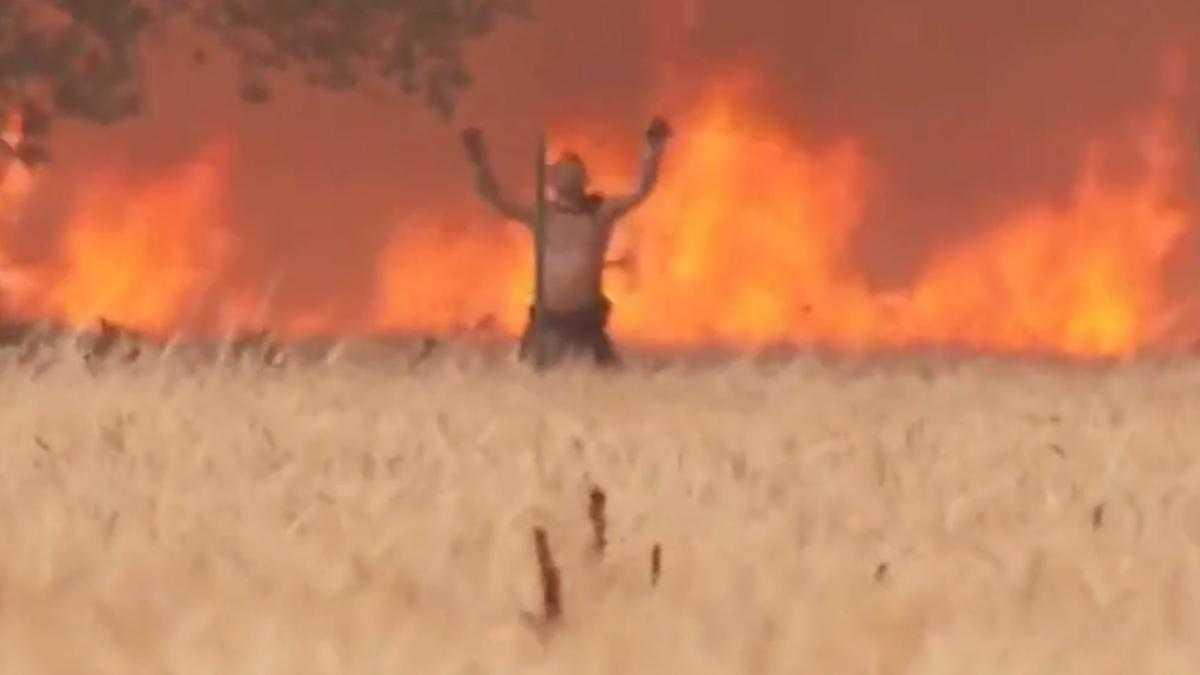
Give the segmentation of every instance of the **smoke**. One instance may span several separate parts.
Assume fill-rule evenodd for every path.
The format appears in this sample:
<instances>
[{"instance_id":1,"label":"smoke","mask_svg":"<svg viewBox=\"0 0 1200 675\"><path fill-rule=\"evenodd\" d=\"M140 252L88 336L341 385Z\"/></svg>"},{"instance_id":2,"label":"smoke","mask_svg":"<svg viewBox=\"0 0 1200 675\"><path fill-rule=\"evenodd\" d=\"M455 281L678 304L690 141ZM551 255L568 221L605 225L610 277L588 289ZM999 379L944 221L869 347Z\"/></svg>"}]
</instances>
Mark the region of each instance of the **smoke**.
<instances>
[{"instance_id":1,"label":"smoke","mask_svg":"<svg viewBox=\"0 0 1200 675\"><path fill-rule=\"evenodd\" d=\"M183 34L155 47L146 115L109 128L64 123L56 132L56 162L36 194L25 225L8 243L18 260L47 255L76 193L93 172L119 170L148 176L190 156L213 137L230 136L234 149L228 213L238 252L224 282L241 288L264 288L276 279L279 311L316 308L350 326L360 321L375 283L374 259L397 225L419 215L431 222L489 223L473 199L456 132L462 125L480 125L488 134L500 172L514 189L527 188L532 141L540 127L595 129L616 147L631 148L652 114L678 114L727 67L755 69L759 76L758 100L805 144L816 148L849 136L858 140L872 164L875 178L855 249L874 284L891 287L909 282L939 247L964 238L1029 204L1066 201L1087 143L1099 138L1124 140L1107 155L1106 171L1121 180L1143 171L1136 149L1138 121L1164 98L1164 63L1172 49L1194 62L1200 55L1200 5L1192 0L1164 0L1148 5L1138 0L1051 0L1008 3L866 0L831 3L612 0L604 3L558 3L543 1L536 22L506 25L468 53L476 80L452 125L400 96L379 91L333 94L284 83L270 106L245 107L234 92L235 66L217 57L200 66L191 60L195 41ZM1189 131L1200 127L1195 67L1186 72L1173 106ZM1196 138L1192 137L1178 198L1191 206L1197 199ZM1190 247L1175 256L1181 269L1200 258Z\"/></svg>"}]
</instances>

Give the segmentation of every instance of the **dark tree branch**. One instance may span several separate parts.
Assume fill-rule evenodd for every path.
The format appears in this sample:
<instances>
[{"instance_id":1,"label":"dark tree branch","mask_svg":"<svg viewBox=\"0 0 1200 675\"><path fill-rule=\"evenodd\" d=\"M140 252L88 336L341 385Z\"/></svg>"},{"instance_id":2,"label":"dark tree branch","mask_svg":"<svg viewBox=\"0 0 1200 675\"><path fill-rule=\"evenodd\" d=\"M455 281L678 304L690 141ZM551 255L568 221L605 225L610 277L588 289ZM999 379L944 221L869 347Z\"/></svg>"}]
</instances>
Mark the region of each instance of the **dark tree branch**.
<instances>
[{"instance_id":1,"label":"dark tree branch","mask_svg":"<svg viewBox=\"0 0 1200 675\"><path fill-rule=\"evenodd\" d=\"M69 116L108 125L139 113L144 96L142 45L151 31L178 19L200 27L236 56L245 74L235 87L246 102L262 103L271 99L268 72L298 70L308 84L336 91L353 89L370 80L394 85L407 94L421 96L425 103L444 116L452 115L459 96L473 81L462 56L465 45L489 33L502 17L531 17L530 0L5 0L0 3L0 114L20 114L24 140L17 154L34 160L46 158L44 145L52 117ZM197 62L207 56L196 51Z\"/></svg>"}]
</instances>

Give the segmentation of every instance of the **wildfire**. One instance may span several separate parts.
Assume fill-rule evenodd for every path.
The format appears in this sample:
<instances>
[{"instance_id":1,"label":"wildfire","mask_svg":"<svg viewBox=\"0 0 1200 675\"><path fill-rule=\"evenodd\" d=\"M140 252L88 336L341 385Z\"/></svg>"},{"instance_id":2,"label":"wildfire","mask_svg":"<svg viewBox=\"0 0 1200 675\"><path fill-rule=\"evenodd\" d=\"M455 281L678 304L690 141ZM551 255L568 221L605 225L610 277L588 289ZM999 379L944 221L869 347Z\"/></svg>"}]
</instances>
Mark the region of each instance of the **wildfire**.
<instances>
[{"instance_id":1,"label":"wildfire","mask_svg":"<svg viewBox=\"0 0 1200 675\"><path fill-rule=\"evenodd\" d=\"M1044 207L1031 209L1001 224L981 240L936 262L914 290L910 307L912 322L904 326L907 340L919 340L941 326L943 339L1008 351L1036 349L1082 356L1128 354L1154 338L1153 325L1168 305L1162 291L1164 265L1171 248L1188 226L1184 212L1168 206L1167 192L1176 160L1170 152L1171 130L1164 120L1147 142L1144 154L1151 169L1140 184L1124 186L1105 185L1098 177L1102 148L1089 153L1069 207L1060 211Z\"/></svg>"},{"instance_id":2,"label":"wildfire","mask_svg":"<svg viewBox=\"0 0 1200 675\"><path fill-rule=\"evenodd\" d=\"M484 324L512 335L521 329L533 284L532 253L528 236L519 226L500 223L468 223L443 215L401 219L391 243L380 258L379 275L381 280L375 328L387 331L449 332L472 328Z\"/></svg>"},{"instance_id":3,"label":"wildfire","mask_svg":"<svg viewBox=\"0 0 1200 675\"><path fill-rule=\"evenodd\" d=\"M632 250L638 263L632 270L615 269L606 281L616 307L614 332L626 341L659 346L813 344L857 351L943 345L1003 353L1053 353L1084 357L1128 355L1155 339L1154 325L1168 305L1161 289L1168 253L1189 225L1183 210L1170 204L1169 193L1180 159L1172 149L1180 147L1170 115L1161 112L1148 122L1141 154L1150 169L1134 184L1112 184L1100 176L1106 144L1096 143L1084 157L1068 207L1017 204L1011 215L970 241L944 248L905 292L874 292L851 246L870 184L871 168L863 151L851 138L814 151L751 105L736 82L715 89L687 117L658 194L622 228L616 247ZM559 145L582 150L604 187L629 182L633 159L587 143L599 134L561 133ZM519 297L528 282L525 276L511 278L507 298ZM518 321L516 314L507 316L506 327Z\"/></svg>"},{"instance_id":4,"label":"wildfire","mask_svg":"<svg viewBox=\"0 0 1200 675\"><path fill-rule=\"evenodd\" d=\"M612 255L627 262L611 266L606 283L615 308L613 333L625 343L671 347L722 345L749 348L779 343L820 345L851 351L951 345L989 352L1058 354L1084 357L1129 355L1155 341L1157 323L1170 306L1162 288L1169 252L1192 224L1169 194L1182 159L1169 105L1146 121L1142 154L1148 169L1130 183L1108 179L1101 170L1108 147L1098 140L1082 158L1074 189L1065 205L1019 204L975 238L943 246L906 290L875 291L852 246L876 172L867 150L853 137L817 146L768 115L735 83L724 83L675 120L679 131L655 196L620 226ZM25 271L32 282L19 294L8 288L10 312L24 318L51 318L82 326L101 316L134 328L160 333L211 328L193 322L196 306L219 306L222 323L260 323L286 334L407 331L449 333L484 324L512 336L524 323L532 280L530 238L518 225L490 220L475 223L456 206L397 217L391 240L375 261L379 282L367 326L340 326L315 309L301 316L263 314L261 293L223 286L222 273L237 246L225 207L232 146L222 139L176 170L147 182L112 173L95 181L76 205L52 261ZM616 192L637 170L633 144L616 149L589 142L612 130L557 129L556 146L577 149L588 159L598 186ZM8 176L0 216L18 214L22 193ZM334 288L313 307L339 299Z\"/></svg>"},{"instance_id":5,"label":"wildfire","mask_svg":"<svg viewBox=\"0 0 1200 675\"><path fill-rule=\"evenodd\" d=\"M57 320L76 327L88 326L101 317L133 329L162 334L188 326L190 316L204 300L204 291L217 280L229 251L229 234L223 230L224 191L228 183L228 168L231 150L227 142L219 141L202 150L192 161L150 181L138 180L116 173L100 175L90 183L65 226L55 258L45 265L22 268L24 283L10 290L10 311L21 317Z\"/></svg>"}]
</instances>

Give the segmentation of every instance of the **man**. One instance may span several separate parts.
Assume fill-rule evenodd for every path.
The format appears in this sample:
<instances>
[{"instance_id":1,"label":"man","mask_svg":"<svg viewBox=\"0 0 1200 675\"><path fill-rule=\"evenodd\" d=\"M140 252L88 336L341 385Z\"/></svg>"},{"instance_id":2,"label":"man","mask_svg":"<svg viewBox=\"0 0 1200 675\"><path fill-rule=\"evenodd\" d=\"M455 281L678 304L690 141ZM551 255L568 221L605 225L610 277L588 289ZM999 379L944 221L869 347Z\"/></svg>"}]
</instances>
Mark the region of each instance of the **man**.
<instances>
[{"instance_id":1,"label":"man","mask_svg":"<svg viewBox=\"0 0 1200 675\"><path fill-rule=\"evenodd\" d=\"M616 221L642 203L655 188L661 157L672 130L664 120L656 118L647 130L640 182L630 194L612 197L588 192L588 176L586 166L578 155L568 152L548 168L544 239L541 315L531 307L529 321L521 341L520 358L542 368L553 366L570 356L586 355L602 366L616 365L618 360L606 331L610 305L602 290L602 279L607 249ZM509 198L502 190L493 173L480 130L470 129L463 134L466 150L475 170L478 191L501 215L533 227L536 219L536 207Z\"/></svg>"}]
</instances>

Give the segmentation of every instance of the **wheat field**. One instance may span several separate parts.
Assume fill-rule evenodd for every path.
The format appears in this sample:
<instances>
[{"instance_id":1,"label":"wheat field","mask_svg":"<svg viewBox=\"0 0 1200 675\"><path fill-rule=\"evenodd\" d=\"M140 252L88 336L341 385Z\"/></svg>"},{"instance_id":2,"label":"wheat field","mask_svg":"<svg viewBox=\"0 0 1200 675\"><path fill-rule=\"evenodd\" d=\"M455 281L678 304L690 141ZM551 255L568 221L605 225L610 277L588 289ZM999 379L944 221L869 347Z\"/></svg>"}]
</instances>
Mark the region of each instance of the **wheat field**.
<instances>
[{"instance_id":1,"label":"wheat field","mask_svg":"<svg viewBox=\"0 0 1200 675\"><path fill-rule=\"evenodd\" d=\"M1200 418L1200 364L1182 360L1083 366L924 357L852 362L805 357L701 364L636 362L619 374L569 369L539 378L485 348L412 349L363 343L266 367L254 354L217 360L181 349L147 350L136 359L84 359L78 344L62 341L36 348L18 345L0 351L0 670L6 674L747 673L1200 673ZM547 622L533 531L543 529L561 585L561 616ZM603 514L588 512L596 488L605 494ZM604 520L605 548L596 545L596 519ZM661 550L657 579L652 579L651 551Z\"/></svg>"}]
</instances>

